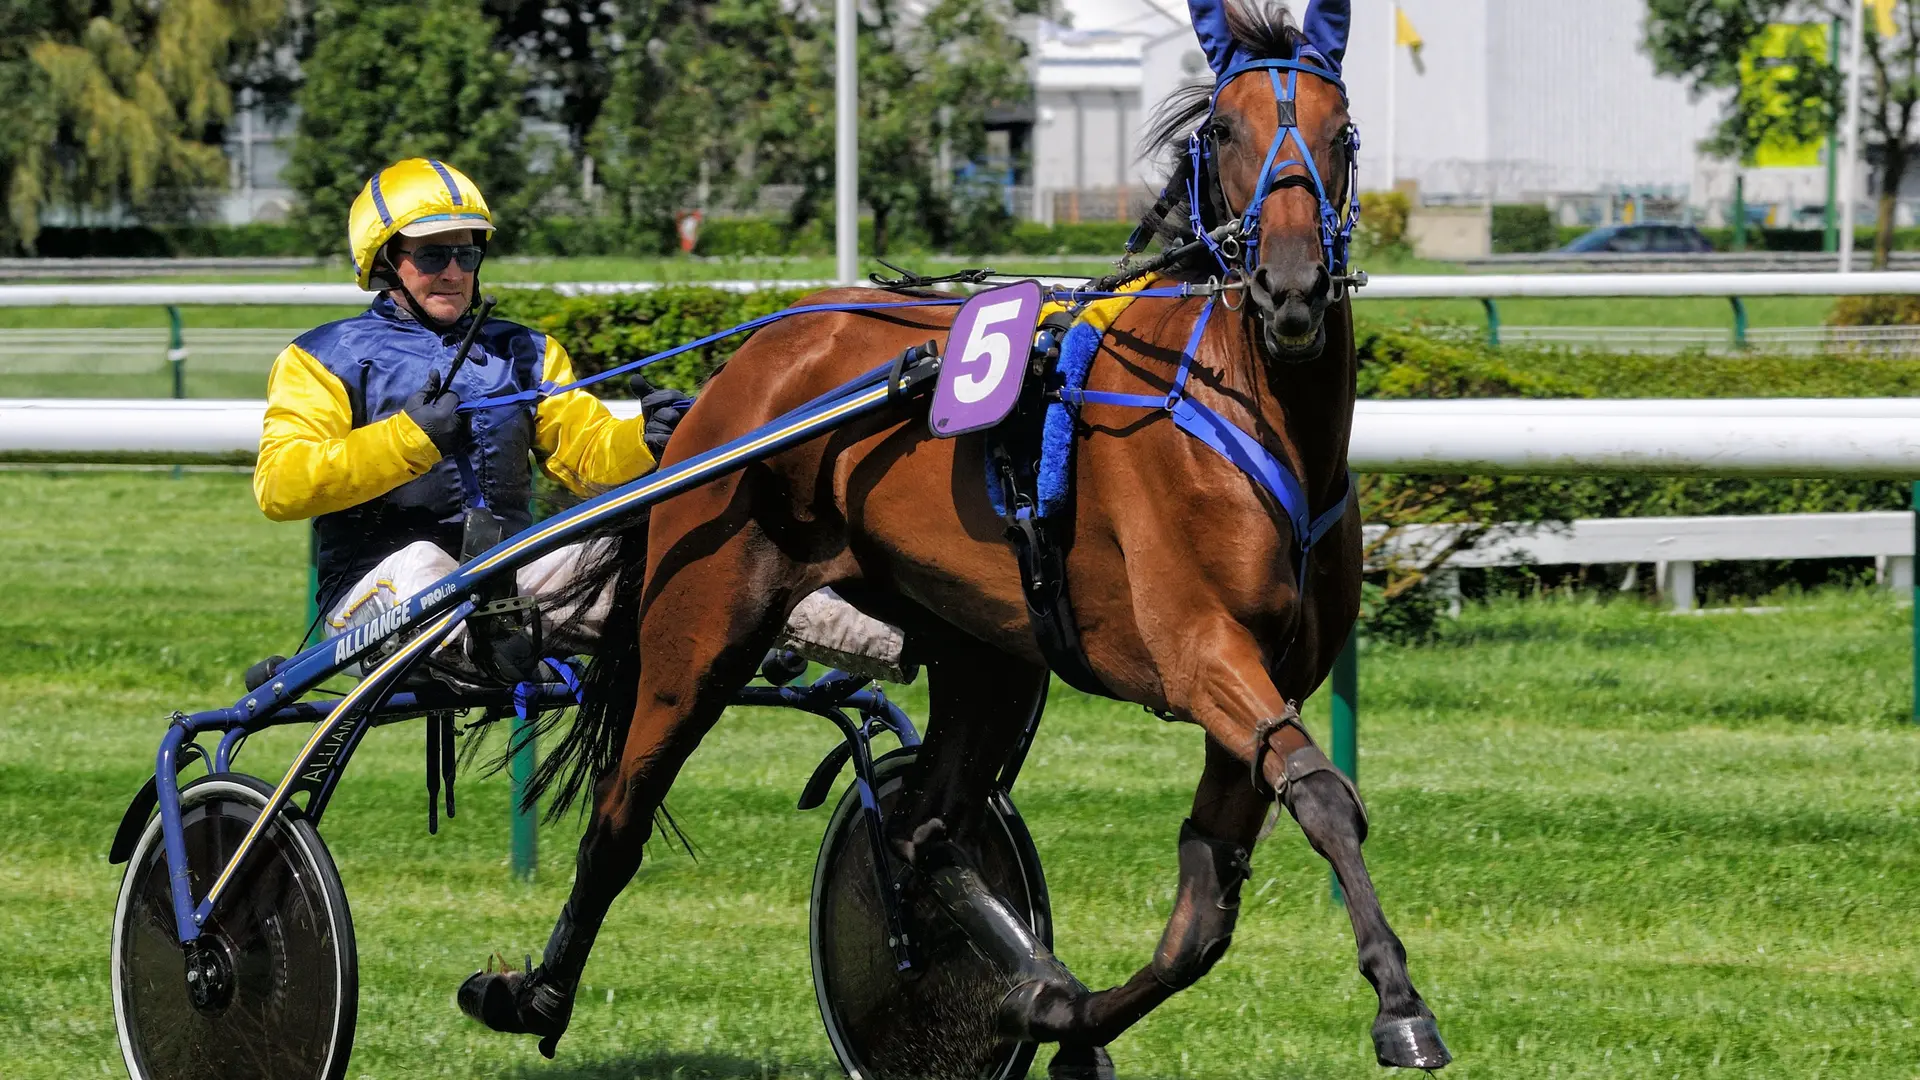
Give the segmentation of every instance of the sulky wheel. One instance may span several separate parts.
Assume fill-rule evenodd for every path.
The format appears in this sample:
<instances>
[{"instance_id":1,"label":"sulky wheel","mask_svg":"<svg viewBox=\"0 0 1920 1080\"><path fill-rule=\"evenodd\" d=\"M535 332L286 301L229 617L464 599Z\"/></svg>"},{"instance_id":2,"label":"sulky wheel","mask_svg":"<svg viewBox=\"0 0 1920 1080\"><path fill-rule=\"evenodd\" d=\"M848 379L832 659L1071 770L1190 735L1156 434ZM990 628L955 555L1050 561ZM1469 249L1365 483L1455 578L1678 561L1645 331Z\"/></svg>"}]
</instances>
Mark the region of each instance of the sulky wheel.
<instances>
[{"instance_id":1,"label":"sulky wheel","mask_svg":"<svg viewBox=\"0 0 1920 1080\"><path fill-rule=\"evenodd\" d=\"M282 812L262 834L195 946L183 951L176 936L159 817L151 819L129 863L114 916L112 972L116 1025L126 1065L133 1080L242 1080L336 1080L346 1074L357 1013L357 967L351 920L337 871L315 829L294 809ZM194 896L200 897L268 802L270 788L255 778L225 772L196 780L181 791L183 830Z\"/></svg>"},{"instance_id":2,"label":"sulky wheel","mask_svg":"<svg viewBox=\"0 0 1920 1080\"><path fill-rule=\"evenodd\" d=\"M950 920L923 898L907 912L908 931L915 940L915 971L898 973L872 868L872 851L856 787L848 789L832 814L817 862L810 904L810 939L814 987L825 1028L840 1063L854 1080L1015 1080L1025 1076L1036 1046L1004 1039L995 1032L996 1007L1014 983L980 954ZM1050 908L1038 856L1025 825L1005 793L995 793L978 840L977 867L984 879L1045 942L1051 943ZM891 811L899 799L915 751L903 748L876 762L877 797L883 810Z\"/></svg>"}]
</instances>

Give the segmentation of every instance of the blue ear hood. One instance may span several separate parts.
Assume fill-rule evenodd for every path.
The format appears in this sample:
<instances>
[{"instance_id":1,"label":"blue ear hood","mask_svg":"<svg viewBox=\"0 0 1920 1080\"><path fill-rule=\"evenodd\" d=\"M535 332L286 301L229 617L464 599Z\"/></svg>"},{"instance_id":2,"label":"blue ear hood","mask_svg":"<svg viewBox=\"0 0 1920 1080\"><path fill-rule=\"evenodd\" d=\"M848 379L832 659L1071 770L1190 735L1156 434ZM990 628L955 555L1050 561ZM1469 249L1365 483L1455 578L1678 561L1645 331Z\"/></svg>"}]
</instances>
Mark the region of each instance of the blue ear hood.
<instances>
[{"instance_id":1,"label":"blue ear hood","mask_svg":"<svg viewBox=\"0 0 1920 1080\"><path fill-rule=\"evenodd\" d=\"M1351 19L1351 0L1309 0L1300 26L1314 53L1334 74L1339 75L1348 42ZM1189 11L1197 36L1216 79L1223 73L1250 59L1231 34L1226 17L1227 0L1188 0Z\"/></svg>"}]
</instances>

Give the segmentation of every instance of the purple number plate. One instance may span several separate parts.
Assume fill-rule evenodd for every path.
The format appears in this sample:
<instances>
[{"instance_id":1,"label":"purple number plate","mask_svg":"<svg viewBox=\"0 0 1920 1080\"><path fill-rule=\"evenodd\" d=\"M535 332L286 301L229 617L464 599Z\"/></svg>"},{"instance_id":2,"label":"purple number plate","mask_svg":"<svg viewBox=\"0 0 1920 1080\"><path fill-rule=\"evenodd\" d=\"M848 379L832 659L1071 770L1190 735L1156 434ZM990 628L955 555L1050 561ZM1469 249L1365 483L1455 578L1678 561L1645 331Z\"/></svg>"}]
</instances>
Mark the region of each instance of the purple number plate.
<instances>
[{"instance_id":1,"label":"purple number plate","mask_svg":"<svg viewBox=\"0 0 1920 1080\"><path fill-rule=\"evenodd\" d=\"M1037 282L1026 281L976 294L961 308L950 332L928 421L935 437L950 437L990 427L1002 421L1016 404L1028 365L1042 301L1042 289Z\"/></svg>"}]
</instances>

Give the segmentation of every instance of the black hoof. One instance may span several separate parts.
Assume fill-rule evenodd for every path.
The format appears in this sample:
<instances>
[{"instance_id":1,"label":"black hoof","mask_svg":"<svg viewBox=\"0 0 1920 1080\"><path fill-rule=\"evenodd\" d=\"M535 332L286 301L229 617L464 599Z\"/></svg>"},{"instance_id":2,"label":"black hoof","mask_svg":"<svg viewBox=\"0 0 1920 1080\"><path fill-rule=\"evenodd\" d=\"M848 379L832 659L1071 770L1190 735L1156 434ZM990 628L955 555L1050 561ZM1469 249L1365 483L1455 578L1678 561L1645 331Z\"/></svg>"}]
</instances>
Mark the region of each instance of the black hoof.
<instances>
[{"instance_id":1,"label":"black hoof","mask_svg":"<svg viewBox=\"0 0 1920 1080\"><path fill-rule=\"evenodd\" d=\"M538 1049L546 1058L553 1058L559 1038L566 1032L573 1002L570 997L542 979L538 971L530 977L521 972L497 972L481 971L470 976L459 988L456 999L462 1012L494 1031L512 1034L530 1034L542 1036Z\"/></svg>"},{"instance_id":2,"label":"black hoof","mask_svg":"<svg viewBox=\"0 0 1920 1080\"><path fill-rule=\"evenodd\" d=\"M1452 1058L1441 1038L1435 1020L1429 1016L1394 1020L1377 1019L1372 1032L1378 1063L1383 1066L1404 1068L1437 1069L1449 1064Z\"/></svg>"},{"instance_id":3,"label":"black hoof","mask_svg":"<svg viewBox=\"0 0 1920 1080\"><path fill-rule=\"evenodd\" d=\"M999 1006L997 1021L1000 1034L1006 1037L1029 1042L1056 1042L1068 1038L1088 1038L1089 1034L1078 1011L1089 996L1084 988L1078 985L1042 979L1031 979L1010 990Z\"/></svg>"},{"instance_id":4,"label":"black hoof","mask_svg":"<svg viewBox=\"0 0 1920 1080\"><path fill-rule=\"evenodd\" d=\"M1116 1074L1112 1060L1104 1047L1083 1045L1063 1044L1049 1063L1047 1074L1050 1080L1115 1080Z\"/></svg>"}]
</instances>

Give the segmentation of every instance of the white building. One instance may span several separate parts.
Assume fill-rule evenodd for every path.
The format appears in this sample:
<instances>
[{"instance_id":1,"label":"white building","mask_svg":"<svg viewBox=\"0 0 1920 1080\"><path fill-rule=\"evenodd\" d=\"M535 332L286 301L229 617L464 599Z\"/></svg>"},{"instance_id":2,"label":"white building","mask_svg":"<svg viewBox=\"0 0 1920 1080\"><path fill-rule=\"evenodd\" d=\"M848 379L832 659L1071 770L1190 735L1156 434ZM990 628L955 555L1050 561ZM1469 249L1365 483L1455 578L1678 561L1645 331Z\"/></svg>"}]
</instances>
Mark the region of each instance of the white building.
<instances>
[{"instance_id":1,"label":"white building","mask_svg":"<svg viewBox=\"0 0 1920 1080\"><path fill-rule=\"evenodd\" d=\"M1733 168L1698 151L1719 112L1719 97L1695 100L1683 82L1657 75L1641 47L1645 0L1399 0L1424 40L1422 72L1393 40L1393 0L1354 0L1354 23L1344 73L1363 138L1362 179L1367 188L1386 188L1396 179L1416 182L1424 199L1443 201L1547 201L1561 203L1567 216L1590 215L1628 195L1671 200L1716 221L1732 198ZM1112 188L1124 180L1144 190L1160 169L1134 159L1146 115L1181 81L1209 76L1183 0L1065 0L1073 29L1041 26L1032 166L1035 186L1053 192ZM1776 216L1824 201L1824 168L1746 170L1748 201L1780 205Z\"/></svg>"}]
</instances>

